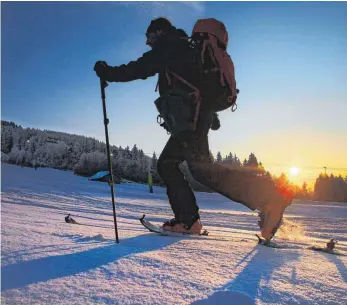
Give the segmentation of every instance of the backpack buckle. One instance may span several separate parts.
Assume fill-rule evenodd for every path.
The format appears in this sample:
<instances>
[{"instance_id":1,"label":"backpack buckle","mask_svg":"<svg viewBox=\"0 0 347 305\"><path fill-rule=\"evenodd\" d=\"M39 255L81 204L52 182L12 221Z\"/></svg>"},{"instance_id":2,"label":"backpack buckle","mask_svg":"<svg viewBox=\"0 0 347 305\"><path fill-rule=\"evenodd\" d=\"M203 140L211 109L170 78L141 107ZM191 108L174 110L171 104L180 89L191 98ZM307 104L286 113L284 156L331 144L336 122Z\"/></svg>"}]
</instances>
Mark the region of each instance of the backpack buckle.
<instances>
[{"instance_id":1,"label":"backpack buckle","mask_svg":"<svg viewBox=\"0 0 347 305\"><path fill-rule=\"evenodd\" d=\"M231 111L234 112L237 110L237 106L236 102L237 96L229 96L228 99L228 101L231 105Z\"/></svg>"}]
</instances>

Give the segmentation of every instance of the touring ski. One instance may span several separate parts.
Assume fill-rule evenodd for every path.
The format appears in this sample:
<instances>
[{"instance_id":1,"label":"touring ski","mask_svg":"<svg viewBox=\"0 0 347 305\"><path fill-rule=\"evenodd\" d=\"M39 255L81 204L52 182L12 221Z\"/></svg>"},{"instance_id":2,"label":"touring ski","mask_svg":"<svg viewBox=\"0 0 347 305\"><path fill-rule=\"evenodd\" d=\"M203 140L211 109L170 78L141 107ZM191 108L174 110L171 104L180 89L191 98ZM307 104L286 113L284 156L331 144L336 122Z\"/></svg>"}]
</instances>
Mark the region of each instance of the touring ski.
<instances>
[{"instance_id":1,"label":"touring ski","mask_svg":"<svg viewBox=\"0 0 347 305\"><path fill-rule=\"evenodd\" d=\"M151 232L159 234L165 236L173 236L178 237L185 236L183 237L192 236L206 236L210 233L206 230L205 230L199 234L188 234L177 232L175 232L164 230L159 226L154 224L151 222L145 219L145 214L143 214L143 216L139 219L142 225L146 228Z\"/></svg>"},{"instance_id":2,"label":"touring ski","mask_svg":"<svg viewBox=\"0 0 347 305\"><path fill-rule=\"evenodd\" d=\"M304 246L300 245L290 244L290 242L285 244L276 242L269 240L267 240L261 237L257 234L254 235L258 238L258 244L261 245L271 248L284 249L303 249L317 251L335 255L346 256L347 256L347 253L338 250L334 250L337 243L337 240L333 239L332 239L327 243L326 247L312 246Z\"/></svg>"}]
</instances>

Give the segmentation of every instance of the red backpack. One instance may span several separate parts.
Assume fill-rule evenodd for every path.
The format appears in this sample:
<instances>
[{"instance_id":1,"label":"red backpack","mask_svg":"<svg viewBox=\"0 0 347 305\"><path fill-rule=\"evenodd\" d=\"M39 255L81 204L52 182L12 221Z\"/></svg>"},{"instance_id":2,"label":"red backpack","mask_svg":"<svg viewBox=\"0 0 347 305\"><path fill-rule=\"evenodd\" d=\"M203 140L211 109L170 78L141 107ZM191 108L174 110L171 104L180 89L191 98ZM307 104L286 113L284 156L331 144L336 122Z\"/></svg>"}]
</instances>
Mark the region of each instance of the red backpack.
<instances>
[{"instance_id":1,"label":"red backpack","mask_svg":"<svg viewBox=\"0 0 347 305\"><path fill-rule=\"evenodd\" d=\"M236 99L239 91L236 87L234 64L226 50L228 43L228 34L226 28L223 23L213 18L199 19L194 26L190 40L191 45L195 59L198 65L201 76L201 82L202 86L195 86L179 75L169 70L166 71L166 77L171 85L171 78L176 79L187 85L192 90L189 94L196 105L194 113L193 124L193 128L195 131L199 113L201 101L201 90L213 90L215 97L212 111L217 112L222 111L230 107L233 112L237 109ZM181 39L188 39L186 36Z\"/></svg>"},{"instance_id":2,"label":"red backpack","mask_svg":"<svg viewBox=\"0 0 347 305\"><path fill-rule=\"evenodd\" d=\"M216 102L214 108L216 112L224 110L230 107L234 112L237 108L236 101L239 90L236 88L235 71L233 62L226 50L228 45L228 33L223 23L213 18L207 19L199 19L196 23L192 31L191 42L193 46L200 54L200 69L202 74L202 78L208 79L211 78L216 80L217 90ZM217 78L216 72L219 74Z\"/></svg>"}]
</instances>

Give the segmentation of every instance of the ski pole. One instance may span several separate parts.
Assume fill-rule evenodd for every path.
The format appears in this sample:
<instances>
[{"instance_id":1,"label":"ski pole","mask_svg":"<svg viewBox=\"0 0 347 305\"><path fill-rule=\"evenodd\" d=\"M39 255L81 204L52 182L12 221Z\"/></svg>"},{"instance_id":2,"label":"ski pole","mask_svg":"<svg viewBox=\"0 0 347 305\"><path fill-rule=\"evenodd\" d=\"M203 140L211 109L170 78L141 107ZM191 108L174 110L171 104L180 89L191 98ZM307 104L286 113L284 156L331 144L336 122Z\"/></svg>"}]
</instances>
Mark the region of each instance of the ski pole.
<instances>
[{"instance_id":1,"label":"ski pole","mask_svg":"<svg viewBox=\"0 0 347 305\"><path fill-rule=\"evenodd\" d=\"M106 81L100 79L101 94L103 106L103 110L104 122L105 130L106 144L108 163L108 167L111 181L109 183L111 189L112 203L113 207L114 225L116 241L118 244L119 242L117 224L116 214L115 203L114 188L114 184L112 166L111 158L110 153L109 143L108 130L108 126L109 120L107 117L106 108L106 104L105 89L108 85Z\"/></svg>"}]
</instances>

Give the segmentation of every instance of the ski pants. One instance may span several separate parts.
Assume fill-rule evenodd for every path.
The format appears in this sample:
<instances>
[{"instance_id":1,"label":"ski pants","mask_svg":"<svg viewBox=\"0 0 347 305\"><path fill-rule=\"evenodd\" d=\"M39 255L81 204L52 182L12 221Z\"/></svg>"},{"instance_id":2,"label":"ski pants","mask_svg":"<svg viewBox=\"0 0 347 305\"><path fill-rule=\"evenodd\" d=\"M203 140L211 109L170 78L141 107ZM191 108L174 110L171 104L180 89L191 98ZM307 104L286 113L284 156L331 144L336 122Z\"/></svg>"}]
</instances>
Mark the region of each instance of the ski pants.
<instances>
[{"instance_id":1,"label":"ski pants","mask_svg":"<svg viewBox=\"0 0 347 305\"><path fill-rule=\"evenodd\" d=\"M186 161L194 179L214 191L246 206L252 210L261 210L264 205L273 200L281 200L280 195L276 191L274 183L270 177L262 175L246 170L241 167L231 168L226 165L211 162L209 154L209 148L207 132L198 135L188 134L177 137L171 136L158 160L157 170L167 187L167 194L171 207L176 219L188 224L193 220L199 218L199 210L194 193L178 166L184 161Z\"/></svg>"}]
</instances>

